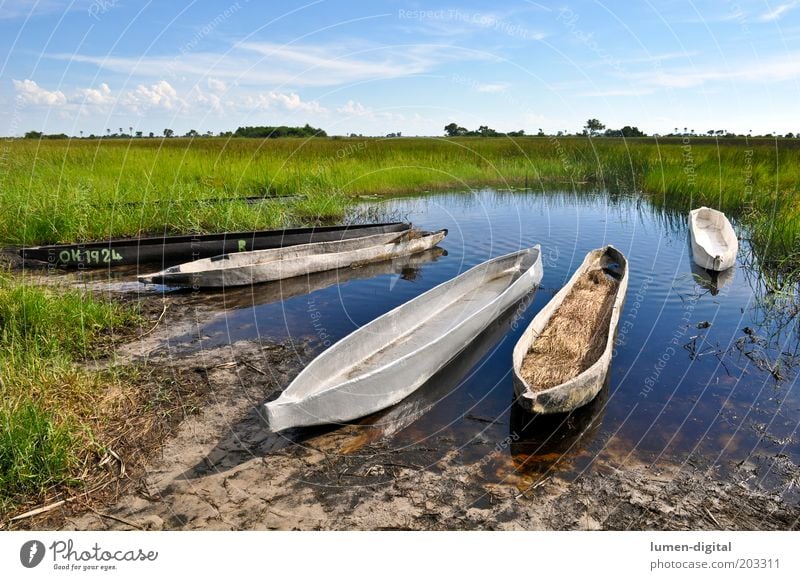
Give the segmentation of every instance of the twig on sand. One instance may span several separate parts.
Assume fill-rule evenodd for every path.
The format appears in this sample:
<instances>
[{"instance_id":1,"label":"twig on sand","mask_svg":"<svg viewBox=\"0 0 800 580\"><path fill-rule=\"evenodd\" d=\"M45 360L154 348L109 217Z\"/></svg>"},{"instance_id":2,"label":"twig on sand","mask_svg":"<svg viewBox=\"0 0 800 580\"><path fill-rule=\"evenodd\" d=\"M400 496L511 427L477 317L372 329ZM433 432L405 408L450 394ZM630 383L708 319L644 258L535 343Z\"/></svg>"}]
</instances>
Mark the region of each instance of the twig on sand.
<instances>
[{"instance_id":1,"label":"twig on sand","mask_svg":"<svg viewBox=\"0 0 800 580\"><path fill-rule=\"evenodd\" d=\"M518 499L524 496L528 492L534 490L539 487L545 484L550 478L550 476L545 477L545 478L538 480L529 486L517 495L514 499Z\"/></svg>"},{"instance_id":2,"label":"twig on sand","mask_svg":"<svg viewBox=\"0 0 800 580\"><path fill-rule=\"evenodd\" d=\"M90 490L79 495L69 497L40 507L10 518L10 521L17 521L45 513L86 496L87 496L107 486L114 479L112 479Z\"/></svg>"},{"instance_id":3,"label":"twig on sand","mask_svg":"<svg viewBox=\"0 0 800 580\"><path fill-rule=\"evenodd\" d=\"M103 513L96 510L90 506L85 506L91 511L97 515L102 518L110 519L129 526L139 530L144 530L141 526L133 522L120 517L109 514Z\"/></svg>"},{"instance_id":4,"label":"twig on sand","mask_svg":"<svg viewBox=\"0 0 800 580\"><path fill-rule=\"evenodd\" d=\"M149 330L141 335L143 337L148 335L154 331L160 323L164 317L168 307L168 305L165 301L162 311L153 327Z\"/></svg>"},{"instance_id":5,"label":"twig on sand","mask_svg":"<svg viewBox=\"0 0 800 580\"><path fill-rule=\"evenodd\" d=\"M261 374L267 377L268 373L252 364L246 361L241 361L242 364Z\"/></svg>"},{"instance_id":6,"label":"twig on sand","mask_svg":"<svg viewBox=\"0 0 800 580\"><path fill-rule=\"evenodd\" d=\"M19 515L11 518L10 521L17 521L38 515L59 507L65 504L69 501L76 498L68 498L29 511Z\"/></svg>"},{"instance_id":7,"label":"twig on sand","mask_svg":"<svg viewBox=\"0 0 800 580\"><path fill-rule=\"evenodd\" d=\"M716 524L719 529L723 529L720 523L719 522L708 509L709 508L704 508L704 510L711 520Z\"/></svg>"}]
</instances>

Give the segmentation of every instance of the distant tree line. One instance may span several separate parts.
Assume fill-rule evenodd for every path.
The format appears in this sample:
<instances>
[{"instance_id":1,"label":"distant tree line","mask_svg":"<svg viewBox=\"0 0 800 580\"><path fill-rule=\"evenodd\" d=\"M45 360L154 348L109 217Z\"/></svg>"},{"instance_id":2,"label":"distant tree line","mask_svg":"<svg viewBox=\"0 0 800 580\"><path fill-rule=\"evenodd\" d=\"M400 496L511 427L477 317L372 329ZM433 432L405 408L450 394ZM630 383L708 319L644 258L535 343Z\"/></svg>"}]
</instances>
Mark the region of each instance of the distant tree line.
<instances>
[{"instance_id":1,"label":"distant tree line","mask_svg":"<svg viewBox=\"0 0 800 580\"><path fill-rule=\"evenodd\" d=\"M42 132L34 131L29 131L25 133L25 139L68 139L69 137L65 134L62 133L58 134L43 134Z\"/></svg>"},{"instance_id":2,"label":"distant tree line","mask_svg":"<svg viewBox=\"0 0 800 580\"><path fill-rule=\"evenodd\" d=\"M619 129L611 129L595 118L589 118L580 132L570 133L565 130L559 130L553 135L548 135L540 128L535 135L540 137L553 136L558 137L581 136L592 138L601 137L625 138L648 137L647 133L634 126L627 125ZM782 136L777 134L753 135L752 131L747 134L736 134L723 129L709 130L704 133L699 133L684 127L682 132L676 127L672 133L662 134L655 133L653 137L700 137L705 136L723 138L743 138L747 137L760 138L784 138L789 139L800 138L800 133L789 132ZM445 135L449 137L517 137L526 135L524 130L505 132L499 132L487 126L481 126L476 130L469 130L454 122L444 126Z\"/></svg>"},{"instance_id":3,"label":"distant tree line","mask_svg":"<svg viewBox=\"0 0 800 580\"><path fill-rule=\"evenodd\" d=\"M261 138L300 137L327 137L327 133L324 130L315 128L307 124L301 127L276 126L278 127L266 126L239 127L233 134L234 137Z\"/></svg>"},{"instance_id":4,"label":"distant tree line","mask_svg":"<svg viewBox=\"0 0 800 580\"><path fill-rule=\"evenodd\" d=\"M307 125L300 127L278 126L255 126L240 127L233 131L220 131L216 136L225 137L268 138L291 137L328 137L324 130ZM100 135L90 134L85 138L94 139L100 138L107 139L156 138L155 132L150 132L146 135L141 131L133 131L133 127L129 127L129 133L125 133L123 128L119 128L119 132L112 133L110 128L106 130L106 135ZM37 131L29 131L23 136L27 139L70 139L68 135L62 133L58 134L47 134ZM193 128L185 133L183 137L191 138L208 137L213 137L216 135L211 131L201 133ZM174 129L166 128L160 134L165 138L176 137ZM84 132L80 130L80 138L84 138ZM400 132L391 136L400 136Z\"/></svg>"},{"instance_id":5,"label":"distant tree line","mask_svg":"<svg viewBox=\"0 0 800 580\"><path fill-rule=\"evenodd\" d=\"M463 136L498 137L505 136L519 137L525 135L525 131L523 130L509 132L507 133L499 132L485 125L479 126L477 130L471 131L454 123L450 123L444 127L445 133L448 137Z\"/></svg>"},{"instance_id":6,"label":"distant tree line","mask_svg":"<svg viewBox=\"0 0 800 580\"><path fill-rule=\"evenodd\" d=\"M324 130L307 125L301 126L251 126L239 127L234 131L222 131L215 134L211 131L201 133L194 129L188 131L182 136L188 138L212 137L271 138L292 137L303 138L328 136ZM553 135L548 135L539 127L536 137L566 137L571 136L627 138L645 137L649 136L635 126L626 125L620 129L611 129L595 118L589 118L580 131L571 134L565 130L559 130ZM692 138L697 137L726 138L771 138L782 137L788 139L800 138L800 133L789 132L782 136L777 134L753 135L751 130L746 134L738 134L722 129L710 129L704 132L700 132L684 127L682 131L677 127L672 132L664 134L654 133L654 137ZM444 126L445 135L449 137L522 137L526 135L524 130L501 132L484 125L479 126L476 130L469 130L453 122ZM89 134L88 139L125 139L156 138L153 131L145 135L142 131L134 131L134 127L129 127L127 134L121 126L117 133L108 128L105 135ZM65 133L45 134L39 131L29 131L24 134L25 139L70 139ZM165 128L158 137L168 138L177 137L173 129ZM386 134L388 138L402 137L400 131ZM350 137L362 137L361 134L350 133ZM84 131L80 131L80 138L84 138Z\"/></svg>"}]
</instances>

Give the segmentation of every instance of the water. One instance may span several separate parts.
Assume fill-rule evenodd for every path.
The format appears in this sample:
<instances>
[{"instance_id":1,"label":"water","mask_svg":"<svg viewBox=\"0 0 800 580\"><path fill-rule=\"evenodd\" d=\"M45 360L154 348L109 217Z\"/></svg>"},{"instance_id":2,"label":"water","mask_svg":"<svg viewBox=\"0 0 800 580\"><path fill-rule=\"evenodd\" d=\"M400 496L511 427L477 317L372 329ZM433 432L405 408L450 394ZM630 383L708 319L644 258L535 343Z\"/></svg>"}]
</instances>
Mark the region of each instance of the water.
<instances>
[{"instance_id":1,"label":"water","mask_svg":"<svg viewBox=\"0 0 800 580\"><path fill-rule=\"evenodd\" d=\"M361 421L358 442L377 441L399 448L430 447L446 452L457 448L461 462L480 462L487 480L507 477L509 464L516 470L540 475L552 470L575 476L599 460L623 468L628 461L692 463L722 473L742 461L761 462L759 476L765 480L787 459L797 464L800 454L797 431L800 406L794 364L798 346L797 322L789 305L765 294L759 270L743 240L736 269L714 281L692 265L685 216L658 210L639 198L559 193L506 193L488 190L470 193L438 194L385 201L379 208L426 229L450 229L441 250L392 263L321 275L301 281L205 295L197 299L224 304L224 314L202 323L198 333L179 339L197 349L253 338L306 340L315 353L387 311L487 259L536 244L543 246L544 277L541 286L532 298L489 328L469 349L402 404ZM511 349L529 321L564 284L589 250L611 243L629 258L629 288L607 386L592 404L567 416L531 417L514 406L511 373Z\"/></svg>"}]
</instances>

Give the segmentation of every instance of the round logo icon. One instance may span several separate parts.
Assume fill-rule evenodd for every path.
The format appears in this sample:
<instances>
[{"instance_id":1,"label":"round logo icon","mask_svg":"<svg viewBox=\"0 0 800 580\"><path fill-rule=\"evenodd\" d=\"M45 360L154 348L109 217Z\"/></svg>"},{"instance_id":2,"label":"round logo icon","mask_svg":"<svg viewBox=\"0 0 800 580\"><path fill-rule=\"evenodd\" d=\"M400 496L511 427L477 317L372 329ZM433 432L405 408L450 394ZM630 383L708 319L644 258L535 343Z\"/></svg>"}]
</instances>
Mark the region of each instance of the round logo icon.
<instances>
[{"instance_id":1,"label":"round logo icon","mask_svg":"<svg viewBox=\"0 0 800 580\"><path fill-rule=\"evenodd\" d=\"M20 560L23 566L27 568L33 568L40 564L45 555L45 547L43 543L37 540L30 540L23 544L20 550Z\"/></svg>"}]
</instances>

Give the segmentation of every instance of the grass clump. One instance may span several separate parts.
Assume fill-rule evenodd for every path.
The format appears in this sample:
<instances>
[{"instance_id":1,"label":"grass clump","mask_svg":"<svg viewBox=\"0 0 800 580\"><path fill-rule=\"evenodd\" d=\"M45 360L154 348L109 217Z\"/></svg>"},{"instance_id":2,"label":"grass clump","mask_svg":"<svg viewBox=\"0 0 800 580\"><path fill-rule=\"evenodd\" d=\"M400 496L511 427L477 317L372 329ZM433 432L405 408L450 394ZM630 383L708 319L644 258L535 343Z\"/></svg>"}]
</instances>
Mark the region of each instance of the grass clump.
<instances>
[{"instance_id":1,"label":"grass clump","mask_svg":"<svg viewBox=\"0 0 800 580\"><path fill-rule=\"evenodd\" d=\"M109 330L133 324L138 318L131 311L113 303L99 300L75 290L61 291L33 286L20 279L0 273L0 447L0 510L5 511L24 501L39 496L53 485L75 483L78 467L94 447L92 428L102 411L99 404L113 377L81 369L74 363L107 354L107 347L99 346Z\"/></svg>"},{"instance_id":2,"label":"grass clump","mask_svg":"<svg viewBox=\"0 0 800 580\"><path fill-rule=\"evenodd\" d=\"M73 426L63 421L59 421L49 412L33 401L28 401L14 408L0 408L0 423L2 427L0 434L0 488L2 492L0 499L0 506L6 504L16 496L40 493L49 486L67 481L73 469L79 461L77 450L80 440Z\"/></svg>"}]
</instances>

